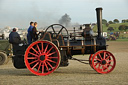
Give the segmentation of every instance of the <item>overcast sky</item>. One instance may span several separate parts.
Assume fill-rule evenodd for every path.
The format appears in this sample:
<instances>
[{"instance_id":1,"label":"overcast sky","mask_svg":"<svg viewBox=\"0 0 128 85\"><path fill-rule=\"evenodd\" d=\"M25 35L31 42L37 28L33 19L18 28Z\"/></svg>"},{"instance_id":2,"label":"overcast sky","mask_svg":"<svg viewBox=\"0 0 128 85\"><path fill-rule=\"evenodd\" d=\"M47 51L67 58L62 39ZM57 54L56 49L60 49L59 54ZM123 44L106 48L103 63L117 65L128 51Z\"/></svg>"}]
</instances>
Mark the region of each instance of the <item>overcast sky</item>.
<instances>
[{"instance_id":1,"label":"overcast sky","mask_svg":"<svg viewBox=\"0 0 128 85\"><path fill-rule=\"evenodd\" d=\"M58 21L66 12L71 18L71 22L74 23L78 23L82 24L89 23L95 23L96 21L96 13L95 9L98 7L102 7L103 9L103 18L109 21L110 20L119 19L120 21L123 19L128 19L128 0L0 0L0 28L3 28L7 26L13 27L24 28L28 28L30 20L31 21L37 21L38 23L38 27L42 27L53 24L54 23L58 23Z\"/></svg>"}]
</instances>

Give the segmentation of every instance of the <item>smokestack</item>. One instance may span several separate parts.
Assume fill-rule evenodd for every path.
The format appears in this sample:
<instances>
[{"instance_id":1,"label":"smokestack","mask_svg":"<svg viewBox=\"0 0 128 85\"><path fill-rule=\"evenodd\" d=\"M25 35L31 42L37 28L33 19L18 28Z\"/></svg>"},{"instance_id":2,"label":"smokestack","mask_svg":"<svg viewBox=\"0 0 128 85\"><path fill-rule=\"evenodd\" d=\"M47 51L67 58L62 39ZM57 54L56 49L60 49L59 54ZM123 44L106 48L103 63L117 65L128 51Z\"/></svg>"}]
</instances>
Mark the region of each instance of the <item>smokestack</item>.
<instances>
[{"instance_id":1,"label":"smokestack","mask_svg":"<svg viewBox=\"0 0 128 85\"><path fill-rule=\"evenodd\" d=\"M97 21L98 33L98 37L101 37L102 29L102 8L96 8L97 16Z\"/></svg>"}]
</instances>

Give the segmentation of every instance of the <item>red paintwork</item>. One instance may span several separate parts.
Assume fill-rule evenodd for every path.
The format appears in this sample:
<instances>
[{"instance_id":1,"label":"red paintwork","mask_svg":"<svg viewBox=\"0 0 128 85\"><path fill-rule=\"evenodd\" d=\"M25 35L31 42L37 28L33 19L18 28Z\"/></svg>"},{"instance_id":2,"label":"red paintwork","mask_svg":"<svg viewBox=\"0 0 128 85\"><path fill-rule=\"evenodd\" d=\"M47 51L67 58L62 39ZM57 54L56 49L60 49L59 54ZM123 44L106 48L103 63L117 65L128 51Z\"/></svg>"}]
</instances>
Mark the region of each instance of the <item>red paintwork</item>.
<instances>
[{"instance_id":1,"label":"red paintwork","mask_svg":"<svg viewBox=\"0 0 128 85\"><path fill-rule=\"evenodd\" d=\"M90 54L89 60L89 64L93 69L92 64L92 60L93 54Z\"/></svg>"},{"instance_id":2,"label":"red paintwork","mask_svg":"<svg viewBox=\"0 0 128 85\"><path fill-rule=\"evenodd\" d=\"M101 50L101 51L96 52L92 58L92 66L98 73L105 74L110 72L115 68L116 62L115 58L112 53L108 52L110 51ZM102 63L105 61L107 63Z\"/></svg>"},{"instance_id":3,"label":"red paintwork","mask_svg":"<svg viewBox=\"0 0 128 85\"><path fill-rule=\"evenodd\" d=\"M60 64L60 60L61 58L60 53L58 49L52 42L46 41L35 41L37 42L33 42L27 49L24 56L25 56L24 60L25 60L26 67L27 67L29 71L36 75L43 76L50 74L50 73L54 72L55 69L58 68L59 64ZM45 58L41 60L40 58L41 56L45 56ZM43 45L45 44L46 46Z\"/></svg>"}]
</instances>

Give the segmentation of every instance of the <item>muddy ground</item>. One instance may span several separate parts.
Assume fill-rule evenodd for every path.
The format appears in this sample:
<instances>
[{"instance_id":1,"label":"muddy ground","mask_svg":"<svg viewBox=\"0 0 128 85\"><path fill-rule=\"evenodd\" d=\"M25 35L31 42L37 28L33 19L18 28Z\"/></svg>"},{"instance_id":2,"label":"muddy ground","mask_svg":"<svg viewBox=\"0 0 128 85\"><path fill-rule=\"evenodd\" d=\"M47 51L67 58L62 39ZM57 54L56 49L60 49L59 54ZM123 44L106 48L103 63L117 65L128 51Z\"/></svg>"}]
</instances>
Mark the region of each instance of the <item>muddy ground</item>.
<instances>
[{"instance_id":1,"label":"muddy ground","mask_svg":"<svg viewBox=\"0 0 128 85\"><path fill-rule=\"evenodd\" d=\"M30 72L26 69L15 69L12 64L11 59L10 60L6 65L1 65L0 68L0 85L92 85L113 85L128 85L128 43L127 41L123 42L120 41L120 42L111 41L106 43L109 45L108 50L113 53L115 57L117 62L116 65L115 69L110 73L108 74L99 74L90 67L90 65L86 64L86 65L81 63L77 61L70 60L69 63L70 63L68 67L61 67L58 69L53 73L47 76L36 76ZM89 57L89 55L82 56L80 55L78 56L74 56L78 58L88 59Z\"/></svg>"}]
</instances>

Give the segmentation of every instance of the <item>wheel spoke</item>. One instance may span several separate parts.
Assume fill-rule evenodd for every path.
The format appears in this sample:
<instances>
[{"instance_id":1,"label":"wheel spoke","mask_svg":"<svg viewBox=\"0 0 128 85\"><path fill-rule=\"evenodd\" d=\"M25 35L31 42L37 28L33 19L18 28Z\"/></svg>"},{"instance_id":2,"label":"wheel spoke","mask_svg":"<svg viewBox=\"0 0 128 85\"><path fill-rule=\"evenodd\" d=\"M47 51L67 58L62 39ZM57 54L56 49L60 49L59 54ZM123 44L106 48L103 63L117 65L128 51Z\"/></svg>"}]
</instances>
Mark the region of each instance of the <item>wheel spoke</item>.
<instances>
[{"instance_id":1,"label":"wheel spoke","mask_svg":"<svg viewBox=\"0 0 128 85\"><path fill-rule=\"evenodd\" d=\"M113 60L109 60L108 63L113 62Z\"/></svg>"},{"instance_id":2,"label":"wheel spoke","mask_svg":"<svg viewBox=\"0 0 128 85\"><path fill-rule=\"evenodd\" d=\"M108 66L108 64L107 66L106 64L107 72L109 71Z\"/></svg>"},{"instance_id":3,"label":"wheel spoke","mask_svg":"<svg viewBox=\"0 0 128 85\"><path fill-rule=\"evenodd\" d=\"M107 63L108 67L110 66L113 67L113 65Z\"/></svg>"},{"instance_id":4,"label":"wheel spoke","mask_svg":"<svg viewBox=\"0 0 128 85\"><path fill-rule=\"evenodd\" d=\"M110 55L106 58L106 60L109 59Z\"/></svg>"},{"instance_id":5,"label":"wheel spoke","mask_svg":"<svg viewBox=\"0 0 128 85\"><path fill-rule=\"evenodd\" d=\"M46 63L44 61L44 64L48 72L49 72L49 69Z\"/></svg>"},{"instance_id":6,"label":"wheel spoke","mask_svg":"<svg viewBox=\"0 0 128 85\"><path fill-rule=\"evenodd\" d=\"M29 63L30 65L38 61L39 60L34 60L36 61L31 61L33 62Z\"/></svg>"},{"instance_id":7,"label":"wheel spoke","mask_svg":"<svg viewBox=\"0 0 128 85\"><path fill-rule=\"evenodd\" d=\"M37 57L39 56L33 53L29 52L29 54L31 54Z\"/></svg>"},{"instance_id":8,"label":"wheel spoke","mask_svg":"<svg viewBox=\"0 0 128 85\"><path fill-rule=\"evenodd\" d=\"M52 46L47 52L48 55L49 53L53 48Z\"/></svg>"},{"instance_id":9,"label":"wheel spoke","mask_svg":"<svg viewBox=\"0 0 128 85\"><path fill-rule=\"evenodd\" d=\"M102 68L105 69L104 65L103 64Z\"/></svg>"},{"instance_id":10,"label":"wheel spoke","mask_svg":"<svg viewBox=\"0 0 128 85\"><path fill-rule=\"evenodd\" d=\"M33 51L35 51L38 55L39 53L32 47L31 47Z\"/></svg>"},{"instance_id":11,"label":"wheel spoke","mask_svg":"<svg viewBox=\"0 0 128 85\"><path fill-rule=\"evenodd\" d=\"M40 54L41 54L41 51L37 43L37 47Z\"/></svg>"},{"instance_id":12,"label":"wheel spoke","mask_svg":"<svg viewBox=\"0 0 128 85\"><path fill-rule=\"evenodd\" d=\"M53 67L47 60L48 65L53 69Z\"/></svg>"},{"instance_id":13,"label":"wheel spoke","mask_svg":"<svg viewBox=\"0 0 128 85\"><path fill-rule=\"evenodd\" d=\"M63 26L58 33L59 36L60 32L63 30Z\"/></svg>"},{"instance_id":14,"label":"wheel spoke","mask_svg":"<svg viewBox=\"0 0 128 85\"><path fill-rule=\"evenodd\" d=\"M40 63L38 62L31 68L33 69Z\"/></svg>"},{"instance_id":15,"label":"wheel spoke","mask_svg":"<svg viewBox=\"0 0 128 85\"><path fill-rule=\"evenodd\" d=\"M37 59L37 57L27 57L27 59Z\"/></svg>"},{"instance_id":16,"label":"wheel spoke","mask_svg":"<svg viewBox=\"0 0 128 85\"><path fill-rule=\"evenodd\" d=\"M48 43L44 51L45 54L46 52L48 47Z\"/></svg>"},{"instance_id":17,"label":"wheel spoke","mask_svg":"<svg viewBox=\"0 0 128 85\"><path fill-rule=\"evenodd\" d=\"M100 59L96 58L95 57L96 60L101 61Z\"/></svg>"},{"instance_id":18,"label":"wheel spoke","mask_svg":"<svg viewBox=\"0 0 128 85\"><path fill-rule=\"evenodd\" d=\"M44 49L43 48L43 42L41 42L42 48L42 54Z\"/></svg>"},{"instance_id":19,"label":"wheel spoke","mask_svg":"<svg viewBox=\"0 0 128 85\"><path fill-rule=\"evenodd\" d=\"M50 56L56 53L57 52L53 52L49 54L46 56Z\"/></svg>"},{"instance_id":20,"label":"wheel spoke","mask_svg":"<svg viewBox=\"0 0 128 85\"><path fill-rule=\"evenodd\" d=\"M44 63L42 63L42 73L44 73Z\"/></svg>"},{"instance_id":21,"label":"wheel spoke","mask_svg":"<svg viewBox=\"0 0 128 85\"><path fill-rule=\"evenodd\" d=\"M103 72L104 68L103 70L103 66L102 65L101 71Z\"/></svg>"},{"instance_id":22,"label":"wheel spoke","mask_svg":"<svg viewBox=\"0 0 128 85\"><path fill-rule=\"evenodd\" d=\"M50 59L58 59L58 57L47 57Z\"/></svg>"},{"instance_id":23,"label":"wheel spoke","mask_svg":"<svg viewBox=\"0 0 128 85\"><path fill-rule=\"evenodd\" d=\"M104 58L102 59L105 59L106 53L105 51L104 53Z\"/></svg>"},{"instance_id":24,"label":"wheel spoke","mask_svg":"<svg viewBox=\"0 0 128 85\"><path fill-rule=\"evenodd\" d=\"M37 72L39 72L41 65L41 64L40 62Z\"/></svg>"},{"instance_id":25,"label":"wheel spoke","mask_svg":"<svg viewBox=\"0 0 128 85\"><path fill-rule=\"evenodd\" d=\"M93 66L95 67L100 63L97 63Z\"/></svg>"},{"instance_id":26,"label":"wheel spoke","mask_svg":"<svg viewBox=\"0 0 128 85\"><path fill-rule=\"evenodd\" d=\"M101 55L99 54L97 54L101 57L99 58L102 59Z\"/></svg>"},{"instance_id":27,"label":"wheel spoke","mask_svg":"<svg viewBox=\"0 0 128 85\"><path fill-rule=\"evenodd\" d=\"M57 63L55 61L48 59L46 60L49 61L53 63Z\"/></svg>"},{"instance_id":28,"label":"wheel spoke","mask_svg":"<svg viewBox=\"0 0 128 85\"><path fill-rule=\"evenodd\" d=\"M53 32L56 33L53 26L52 25Z\"/></svg>"},{"instance_id":29,"label":"wheel spoke","mask_svg":"<svg viewBox=\"0 0 128 85\"><path fill-rule=\"evenodd\" d=\"M101 65L99 62L98 70L99 68L100 70Z\"/></svg>"}]
</instances>

